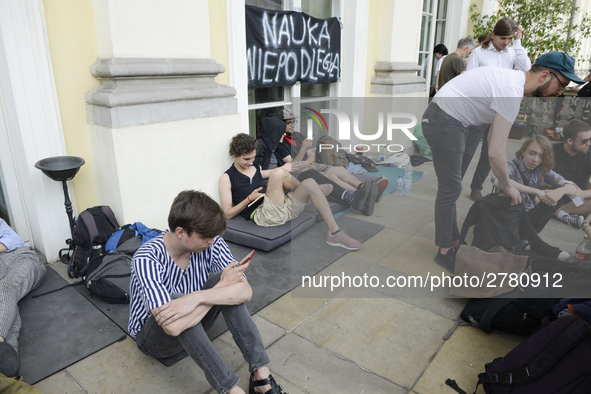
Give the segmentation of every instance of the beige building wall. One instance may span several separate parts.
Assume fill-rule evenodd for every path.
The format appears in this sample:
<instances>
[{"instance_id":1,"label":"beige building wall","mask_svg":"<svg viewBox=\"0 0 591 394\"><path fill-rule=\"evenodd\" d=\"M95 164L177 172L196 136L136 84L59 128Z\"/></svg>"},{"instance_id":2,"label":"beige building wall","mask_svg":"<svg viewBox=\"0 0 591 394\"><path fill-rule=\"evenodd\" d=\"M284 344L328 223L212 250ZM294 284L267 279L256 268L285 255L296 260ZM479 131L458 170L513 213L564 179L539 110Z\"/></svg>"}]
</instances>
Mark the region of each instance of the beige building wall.
<instances>
[{"instance_id":1,"label":"beige building wall","mask_svg":"<svg viewBox=\"0 0 591 394\"><path fill-rule=\"evenodd\" d=\"M217 63L222 64L228 71L228 44L226 6L226 2L221 0L209 0L210 31L211 53L211 58L215 59ZM214 79L218 84L229 85L229 71L219 75Z\"/></svg>"},{"instance_id":2,"label":"beige building wall","mask_svg":"<svg viewBox=\"0 0 591 394\"><path fill-rule=\"evenodd\" d=\"M86 129L86 116L84 95L90 90L98 86L99 82L90 74L90 67L97 61L98 53L92 5L92 0L44 0L43 2L50 50L65 142L68 155L82 157L86 163L80 170L73 181L74 195L69 196L76 201L78 212L97 204L97 200L90 151Z\"/></svg>"}]
</instances>

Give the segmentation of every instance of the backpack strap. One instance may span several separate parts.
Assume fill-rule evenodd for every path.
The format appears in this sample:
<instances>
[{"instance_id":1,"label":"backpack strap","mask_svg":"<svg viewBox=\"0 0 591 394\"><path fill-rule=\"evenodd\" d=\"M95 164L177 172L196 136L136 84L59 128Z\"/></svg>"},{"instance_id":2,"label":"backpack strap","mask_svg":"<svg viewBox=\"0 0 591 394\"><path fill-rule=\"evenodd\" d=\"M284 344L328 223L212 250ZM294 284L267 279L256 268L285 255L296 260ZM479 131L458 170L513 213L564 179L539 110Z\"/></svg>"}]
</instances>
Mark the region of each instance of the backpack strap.
<instances>
[{"instance_id":1,"label":"backpack strap","mask_svg":"<svg viewBox=\"0 0 591 394\"><path fill-rule=\"evenodd\" d=\"M68 287L71 287L80 285L84 284L84 283L83 279L82 281L76 282L62 286L62 287L52 290L39 294L34 295L30 298L34 299L43 296L59 291Z\"/></svg>"},{"instance_id":2,"label":"backpack strap","mask_svg":"<svg viewBox=\"0 0 591 394\"><path fill-rule=\"evenodd\" d=\"M448 378L445 382L446 384L460 394L468 394L463 390L457 385L456 381Z\"/></svg>"},{"instance_id":3,"label":"backpack strap","mask_svg":"<svg viewBox=\"0 0 591 394\"><path fill-rule=\"evenodd\" d=\"M484 312L480 320L479 324L479 328L486 332L492 332L492 322L498 313L504 308L513 302L513 298L502 298L495 301L496 302Z\"/></svg>"},{"instance_id":4,"label":"backpack strap","mask_svg":"<svg viewBox=\"0 0 591 394\"><path fill-rule=\"evenodd\" d=\"M102 211L106 216L110 223L112 224L114 228L119 228L119 225L117 220L112 210L109 206L105 205L100 207Z\"/></svg>"},{"instance_id":5,"label":"backpack strap","mask_svg":"<svg viewBox=\"0 0 591 394\"><path fill-rule=\"evenodd\" d=\"M91 211L92 207L80 213L79 217L84 223L89 233L89 238L91 243L92 243L95 237L99 235L99 232L93 217L94 216Z\"/></svg>"},{"instance_id":6,"label":"backpack strap","mask_svg":"<svg viewBox=\"0 0 591 394\"><path fill-rule=\"evenodd\" d=\"M548 371L566 354L579 343L591 334L591 325L580 318L575 318L565 327L546 345L544 349L540 352L524 366L517 369L497 374L487 373L478 382L499 384L508 388L512 385L523 384L534 380Z\"/></svg>"}]
</instances>

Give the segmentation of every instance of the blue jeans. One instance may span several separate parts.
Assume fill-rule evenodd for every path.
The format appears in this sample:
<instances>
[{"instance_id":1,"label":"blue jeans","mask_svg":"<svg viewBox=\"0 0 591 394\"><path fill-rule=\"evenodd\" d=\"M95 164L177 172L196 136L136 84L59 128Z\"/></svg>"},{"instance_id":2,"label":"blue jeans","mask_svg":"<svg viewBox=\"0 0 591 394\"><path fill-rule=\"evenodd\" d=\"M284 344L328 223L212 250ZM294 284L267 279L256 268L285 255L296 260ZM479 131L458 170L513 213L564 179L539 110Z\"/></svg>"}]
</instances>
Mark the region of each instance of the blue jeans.
<instances>
[{"instance_id":1,"label":"blue jeans","mask_svg":"<svg viewBox=\"0 0 591 394\"><path fill-rule=\"evenodd\" d=\"M484 124L477 126L469 126L465 150L462 163L462 180L481 140L483 141L479 162L475 171L471 185L471 190L483 190L483 185L491 169L488 156L488 134L491 124Z\"/></svg>"},{"instance_id":2,"label":"blue jeans","mask_svg":"<svg viewBox=\"0 0 591 394\"><path fill-rule=\"evenodd\" d=\"M238 305L227 305L214 306L210 310L198 324L184 331L177 337L169 336L158 324L153 315L148 319L136 338L138 348L144 353L155 358L167 358L178 354L184 350L199 366L204 372L207 380L212 387L219 393L225 394L238 383L239 377L225 364L209 339L206 332L210 329L219 313L221 312L231 333L245 360L249 365L249 372L253 372L270 363L258 330L244 304ZM221 271L210 275L204 286L203 290L211 288L219 282L221 275ZM180 298L184 294L174 294L173 299Z\"/></svg>"},{"instance_id":3,"label":"blue jeans","mask_svg":"<svg viewBox=\"0 0 591 394\"><path fill-rule=\"evenodd\" d=\"M468 128L463 126L461 122L450 116L432 102L426 110L422 118L422 125L423 133L431 148L434 168L437 177L438 187L435 205L435 225L436 229L435 240L436 245L445 248L453 247L453 240L459 239L459 233L457 222L456 202L461 194L462 188L461 179L462 159L464 153Z\"/></svg>"}]
</instances>

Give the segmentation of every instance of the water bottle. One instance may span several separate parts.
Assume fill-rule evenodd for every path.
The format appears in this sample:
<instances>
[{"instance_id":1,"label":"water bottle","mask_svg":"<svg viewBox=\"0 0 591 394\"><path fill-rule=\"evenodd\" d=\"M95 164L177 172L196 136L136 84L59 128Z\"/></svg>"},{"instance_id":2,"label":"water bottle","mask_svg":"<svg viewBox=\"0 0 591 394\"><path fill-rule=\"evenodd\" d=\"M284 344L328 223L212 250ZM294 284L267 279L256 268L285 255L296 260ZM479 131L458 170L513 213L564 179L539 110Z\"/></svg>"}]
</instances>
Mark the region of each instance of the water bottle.
<instances>
[{"instance_id":1,"label":"water bottle","mask_svg":"<svg viewBox=\"0 0 591 394\"><path fill-rule=\"evenodd\" d=\"M385 148L384 147L380 147L379 150L378 155L378 160L381 162L386 160Z\"/></svg>"},{"instance_id":2,"label":"water bottle","mask_svg":"<svg viewBox=\"0 0 591 394\"><path fill-rule=\"evenodd\" d=\"M404 167L405 171L405 174L403 180L403 194L410 194L412 187L412 176L413 168L411 164L409 163Z\"/></svg>"},{"instance_id":3,"label":"water bottle","mask_svg":"<svg viewBox=\"0 0 591 394\"><path fill-rule=\"evenodd\" d=\"M584 235L584 240L577 246L575 255L575 259L578 261L589 261L591 252L591 246L589 243L589 237L586 235Z\"/></svg>"},{"instance_id":4,"label":"water bottle","mask_svg":"<svg viewBox=\"0 0 591 394\"><path fill-rule=\"evenodd\" d=\"M397 181L395 194L399 196L403 194L403 180L402 175L399 175Z\"/></svg>"}]
</instances>

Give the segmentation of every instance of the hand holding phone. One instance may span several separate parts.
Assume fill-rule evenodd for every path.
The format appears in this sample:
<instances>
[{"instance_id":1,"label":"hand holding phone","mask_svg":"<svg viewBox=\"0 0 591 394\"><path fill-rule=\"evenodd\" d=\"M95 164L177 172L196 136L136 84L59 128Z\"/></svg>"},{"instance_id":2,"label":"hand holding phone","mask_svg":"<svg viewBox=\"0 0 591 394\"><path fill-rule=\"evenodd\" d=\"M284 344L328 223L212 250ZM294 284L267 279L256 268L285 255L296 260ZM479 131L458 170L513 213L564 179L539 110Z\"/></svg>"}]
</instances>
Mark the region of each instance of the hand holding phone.
<instances>
[{"instance_id":1,"label":"hand holding phone","mask_svg":"<svg viewBox=\"0 0 591 394\"><path fill-rule=\"evenodd\" d=\"M237 267L241 266L247 263L253 256L255 252L255 250L253 250L245 256L239 263L239 264L234 267Z\"/></svg>"}]
</instances>

